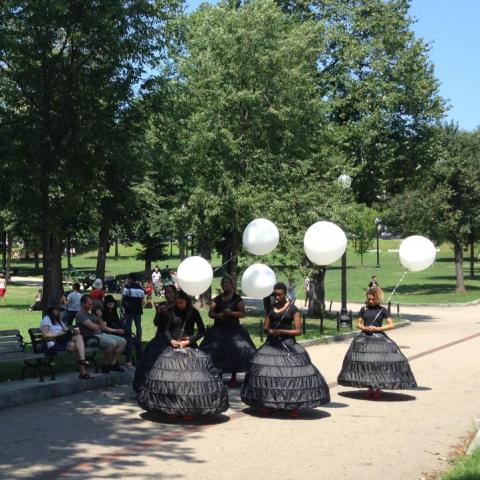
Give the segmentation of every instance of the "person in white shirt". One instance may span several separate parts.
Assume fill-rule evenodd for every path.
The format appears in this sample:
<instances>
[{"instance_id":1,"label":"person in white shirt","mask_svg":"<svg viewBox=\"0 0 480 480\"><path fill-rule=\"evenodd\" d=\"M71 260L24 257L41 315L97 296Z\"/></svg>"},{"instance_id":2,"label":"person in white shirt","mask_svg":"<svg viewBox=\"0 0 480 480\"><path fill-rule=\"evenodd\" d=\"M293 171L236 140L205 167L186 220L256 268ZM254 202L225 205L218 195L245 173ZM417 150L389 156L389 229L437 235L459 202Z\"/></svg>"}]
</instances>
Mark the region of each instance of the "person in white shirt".
<instances>
[{"instance_id":1,"label":"person in white shirt","mask_svg":"<svg viewBox=\"0 0 480 480\"><path fill-rule=\"evenodd\" d=\"M67 350L77 356L78 360L78 365L80 373L79 378L84 379L90 379L92 378L85 368L90 365L85 358L85 347L83 339L78 328L73 329L69 329L65 323L60 319L60 312L65 308L58 302L51 302L47 307L47 314L41 321L40 326L42 337L46 344L47 349L47 353L54 355L58 352Z\"/></svg>"},{"instance_id":2,"label":"person in white shirt","mask_svg":"<svg viewBox=\"0 0 480 480\"><path fill-rule=\"evenodd\" d=\"M155 267L151 275L151 278L155 292L157 292L158 291L159 283L161 280L161 274L158 267Z\"/></svg>"},{"instance_id":3,"label":"person in white shirt","mask_svg":"<svg viewBox=\"0 0 480 480\"><path fill-rule=\"evenodd\" d=\"M76 315L80 310L80 302L82 295L80 292L80 284L77 282L73 284L73 291L68 294L66 301L66 309L67 311L65 317L66 324L69 326L73 324L73 321Z\"/></svg>"}]
</instances>

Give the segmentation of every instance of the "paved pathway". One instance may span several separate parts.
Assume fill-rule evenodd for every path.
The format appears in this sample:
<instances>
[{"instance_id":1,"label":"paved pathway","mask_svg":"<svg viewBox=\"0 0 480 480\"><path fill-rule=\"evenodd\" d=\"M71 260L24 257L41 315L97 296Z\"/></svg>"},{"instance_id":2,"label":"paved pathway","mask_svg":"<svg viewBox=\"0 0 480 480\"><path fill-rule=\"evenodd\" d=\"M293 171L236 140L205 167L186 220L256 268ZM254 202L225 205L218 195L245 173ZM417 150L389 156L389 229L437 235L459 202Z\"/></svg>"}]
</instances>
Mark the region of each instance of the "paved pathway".
<instances>
[{"instance_id":1,"label":"paved pathway","mask_svg":"<svg viewBox=\"0 0 480 480\"><path fill-rule=\"evenodd\" d=\"M409 358L420 389L387 394L382 401L366 401L357 390L336 386L336 378L349 342L311 347L309 353L331 385L332 403L295 419L279 415L260 418L239 401L237 389L232 391L231 408L225 415L186 425L143 414L135 403L133 393L126 387L87 393L4 410L2 414L0 442L0 477L13 480L21 478L52 479L56 478L93 479L107 478L138 479L277 479L379 479L409 480L421 478L422 473L444 468L449 450L471 429L476 418L480 416L480 306L457 308L404 308L403 313L414 322L412 326L390 332Z\"/></svg>"}]
</instances>

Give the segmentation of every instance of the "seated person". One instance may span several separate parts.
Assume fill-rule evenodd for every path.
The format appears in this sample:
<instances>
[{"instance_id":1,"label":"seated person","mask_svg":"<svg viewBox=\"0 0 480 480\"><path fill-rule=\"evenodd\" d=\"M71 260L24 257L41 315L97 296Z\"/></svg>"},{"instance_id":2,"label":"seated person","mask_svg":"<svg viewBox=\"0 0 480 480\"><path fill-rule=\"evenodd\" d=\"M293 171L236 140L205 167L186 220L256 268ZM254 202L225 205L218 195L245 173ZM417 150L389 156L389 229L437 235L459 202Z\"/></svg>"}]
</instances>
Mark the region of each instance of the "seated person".
<instances>
[{"instance_id":1,"label":"seated person","mask_svg":"<svg viewBox=\"0 0 480 480\"><path fill-rule=\"evenodd\" d=\"M119 317L117 303L112 295L106 295L104 300L103 319L109 328L117 330L117 334L125 338L127 342L125 353L126 364L124 365L129 369L133 369L132 358L132 352L134 341L131 335L127 335L124 320Z\"/></svg>"},{"instance_id":2,"label":"seated person","mask_svg":"<svg viewBox=\"0 0 480 480\"><path fill-rule=\"evenodd\" d=\"M85 347L83 339L78 328L70 330L60 318L60 313L65 308L58 302L51 302L47 308L47 314L41 321L40 326L43 340L45 340L47 348L47 354L55 354L58 352L67 350L75 354L78 359L78 365L80 373L79 378L84 379L89 379L94 378L87 372L86 368L89 364L85 357Z\"/></svg>"},{"instance_id":3,"label":"seated person","mask_svg":"<svg viewBox=\"0 0 480 480\"><path fill-rule=\"evenodd\" d=\"M82 296L81 301L81 308L75 318L76 322L87 345L91 343L93 338L97 338L99 347L105 350L104 362L101 366L102 373L108 373L111 371L125 371L118 365L118 358L125 349L126 345L126 340L120 336L116 335L117 329L110 329L103 320L99 318L92 312L93 299L87 294Z\"/></svg>"},{"instance_id":4,"label":"seated person","mask_svg":"<svg viewBox=\"0 0 480 480\"><path fill-rule=\"evenodd\" d=\"M41 311L42 309L42 299L43 293L42 289L39 289L35 297L34 304L30 306L28 310L31 311Z\"/></svg>"}]
</instances>

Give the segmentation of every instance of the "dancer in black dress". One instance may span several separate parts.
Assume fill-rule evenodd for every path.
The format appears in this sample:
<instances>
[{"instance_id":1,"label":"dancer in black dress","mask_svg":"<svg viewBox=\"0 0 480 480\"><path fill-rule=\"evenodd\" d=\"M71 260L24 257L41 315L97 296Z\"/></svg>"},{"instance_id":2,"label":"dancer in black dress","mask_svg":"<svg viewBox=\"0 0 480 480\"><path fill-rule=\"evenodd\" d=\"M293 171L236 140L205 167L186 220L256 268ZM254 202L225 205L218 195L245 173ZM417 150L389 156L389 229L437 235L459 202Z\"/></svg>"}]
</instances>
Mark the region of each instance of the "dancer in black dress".
<instances>
[{"instance_id":1,"label":"dancer in black dress","mask_svg":"<svg viewBox=\"0 0 480 480\"><path fill-rule=\"evenodd\" d=\"M222 381L222 374L214 367L209 355L199 350L196 342L205 334L205 328L199 312L192 306L190 298L182 290L177 294L176 307L171 310L166 332L170 345L160 355L144 380L143 387L137 397L139 405L146 410L160 411L174 417L183 416L184 420L189 420L200 414L216 414L228 410L228 392Z\"/></svg>"},{"instance_id":2,"label":"dancer in black dress","mask_svg":"<svg viewBox=\"0 0 480 480\"><path fill-rule=\"evenodd\" d=\"M357 322L357 327L363 332L353 340L344 359L342 369L338 377L338 383L344 386L361 387L368 387L367 398L380 398L382 389L388 390L399 389L415 389L417 385L410 368L408 361L395 342L388 337L384 332L393 328L393 321L388 310L379 305L384 295L379 287L372 287L367 292L367 306L361 308ZM388 325L381 326L385 319Z\"/></svg>"},{"instance_id":3,"label":"dancer in black dress","mask_svg":"<svg viewBox=\"0 0 480 480\"><path fill-rule=\"evenodd\" d=\"M143 352L140 360L137 365L133 382L133 388L138 394L146 376L153 366L155 362L164 349L170 344L165 334L171 310L176 306L176 287L172 284L164 286L164 294L166 301L158 304L156 313L153 322L157 329L155 337L148 343Z\"/></svg>"},{"instance_id":4,"label":"dancer in black dress","mask_svg":"<svg viewBox=\"0 0 480 480\"><path fill-rule=\"evenodd\" d=\"M274 288L276 303L270 313L265 314L264 329L268 336L266 341L253 358L241 390L242 401L248 405L259 408L264 413L268 413L273 410L288 410L291 417L299 416L300 410L309 409L330 402L329 388L323 377L312 363L308 354L302 346L295 341L295 336L302 334L302 326L300 312L294 304L286 299L287 289L285 284L277 283Z\"/></svg>"},{"instance_id":5,"label":"dancer in black dress","mask_svg":"<svg viewBox=\"0 0 480 480\"><path fill-rule=\"evenodd\" d=\"M200 348L211 356L215 366L224 372L232 374L228 386L233 387L237 386L236 372L246 372L255 353L256 349L254 344L245 328L240 325L240 319L245 317L245 307L241 297L235 293L233 281L229 277L224 277L221 282L223 293L214 298L210 306L209 315L214 321L214 326L208 329Z\"/></svg>"}]
</instances>

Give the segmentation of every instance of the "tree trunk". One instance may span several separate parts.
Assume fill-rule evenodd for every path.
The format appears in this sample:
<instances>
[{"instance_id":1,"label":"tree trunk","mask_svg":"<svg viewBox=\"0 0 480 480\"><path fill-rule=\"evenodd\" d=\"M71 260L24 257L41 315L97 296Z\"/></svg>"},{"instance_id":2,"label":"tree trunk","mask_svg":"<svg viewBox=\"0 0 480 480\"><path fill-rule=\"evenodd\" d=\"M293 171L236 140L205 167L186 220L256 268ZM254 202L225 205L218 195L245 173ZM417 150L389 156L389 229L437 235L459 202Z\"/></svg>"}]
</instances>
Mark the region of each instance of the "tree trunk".
<instances>
[{"instance_id":1,"label":"tree trunk","mask_svg":"<svg viewBox=\"0 0 480 480\"><path fill-rule=\"evenodd\" d=\"M238 236L234 231L226 239L225 248L223 254L222 263L224 271L231 277L234 285L236 285L237 276L238 258L240 245Z\"/></svg>"},{"instance_id":2,"label":"tree trunk","mask_svg":"<svg viewBox=\"0 0 480 480\"><path fill-rule=\"evenodd\" d=\"M180 260L184 260L186 256L185 251L186 250L185 245L185 237L183 236L179 238L179 250Z\"/></svg>"},{"instance_id":3,"label":"tree trunk","mask_svg":"<svg viewBox=\"0 0 480 480\"><path fill-rule=\"evenodd\" d=\"M454 244L455 265L456 275L456 292L461 293L466 293L466 290L464 280L463 257L463 250L461 242L458 239L453 242Z\"/></svg>"},{"instance_id":4,"label":"tree trunk","mask_svg":"<svg viewBox=\"0 0 480 480\"><path fill-rule=\"evenodd\" d=\"M73 266L71 262L71 243L70 239L68 239L66 247L67 259L67 267L68 271L72 270Z\"/></svg>"},{"instance_id":5,"label":"tree trunk","mask_svg":"<svg viewBox=\"0 0 480 480\"><path fill-rule=\"evenodd\" d=\"M36 271L39 271L40 269L39 251L38 247L35 247L33 252L34 256L34 266Z\"/></svg>"},{"instance_id":6,"label":"tree trunk","mask_svg":"<svg viewBox=\"0 0 480 480\"><path fill-rule=\"evenodd\" d=\"M8 284L11 280L10 276L12 251L13 242L13 233L12 235L11 233L6 236L8 244L6 255L6 260L5 271L6 269L5 278Z\"/></svg>"},{"instance_id":7,"label":"tree trunk","mask_svg":"<svg viewBox=\"0 0 480 480\"><path fill-rule=\"evenodd\" d=\"M145 271L144 278L145 276L145 281L147 281L151 278L152 268L152 259L150 258L146 258L145 261Z\"/></svg>"},{"instance_id":8,"label":"tree trunk","mask_svg":"<svg viewBox=\"0 0 480 480\"><path fill-rule=\"evenodd\" d=\"M118 239L115 239L115 245L114 254L114 258L116 258L116 260L119 256L119 244Z\"/></svg>"},{"instance_id":9,"label":"tree trunk","mask_svg":"<svg viewBox=\"0 0 480 480\"><path fill-rule=\"evenodd\" d=\"M326 267L318 267L317 271L311 276L310 289L310 297L308 305L308 315L313 316L320 316L325 310L325 281Z\"/></svg>"},{"instance_id":10,"label":"tree trunk","mask_svg":"<svg viewBox=\"0 0 480 480\"><path fill-rule=\"evenodd\" d=\"M199 245L200 256L210 262L211 259L212 245L208 242ZM201 294L199 298L200 307L210 306L212 295L212 290L211 285L206 292Z\"/></svg>"},{"instance_id":11,"label":"tree trunk","mask_svg":"<svg viewBox=\"0 0 480 480\"><path fill-rule=\"evenodd\" d=\"M30 247L29 243L26 239L24 242L24 260L29 261L30 259L29 247Z\"/></svg>"},{"instance_id":12,"label":"tree trunk","mask_svg":"<svg viewBox=\"0 0 480 480\"><path fill-rule=\"evenodd\" d=\"M2 234L3 247L2 248L2 268L4 269L6 268L7 250L7 235L6 231L3 231Z\"/></svg>"},{"instance_id":13,"label":"tree trunk","mask_svg":"<svg viewBox=\"0 0 480 480\"><path fill-rule=\"evenodd\" d=\"M475 241L473 237L473 235L470 242L470 275L469 277L472 281L475 277L475 266L474 251L474 247Z\"/></svg>"},{"instance_id":14,"label":"tree trunk","mask_svg":"<svg viewBox=\"0 0 480 480\"><path fill-rule=\"evenodd\" d=\"M105 276L106 264L106 259L109 241L110 222L106 220L106 215L104 215L103 221L100 229L99 236L99 245L97 257L96 272L96 277L104 280Z\"/></svg>"},{"instance_id":15,"label":"tree trunk","mask_svg":"<svg viewBox=\"0 0 480 480\"><path fill-rule=\"evenodd\" d=\"M55 232L49 231L48 226L42 235L43 265L43 295L42 304L44 312L47 306L50 301L58 301L63 294L62 273L61 261L62 253L62 239L60 231Z\"/></svg>"}]
</instances>

